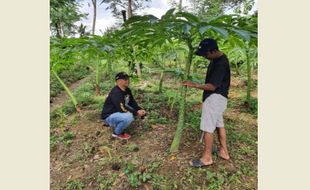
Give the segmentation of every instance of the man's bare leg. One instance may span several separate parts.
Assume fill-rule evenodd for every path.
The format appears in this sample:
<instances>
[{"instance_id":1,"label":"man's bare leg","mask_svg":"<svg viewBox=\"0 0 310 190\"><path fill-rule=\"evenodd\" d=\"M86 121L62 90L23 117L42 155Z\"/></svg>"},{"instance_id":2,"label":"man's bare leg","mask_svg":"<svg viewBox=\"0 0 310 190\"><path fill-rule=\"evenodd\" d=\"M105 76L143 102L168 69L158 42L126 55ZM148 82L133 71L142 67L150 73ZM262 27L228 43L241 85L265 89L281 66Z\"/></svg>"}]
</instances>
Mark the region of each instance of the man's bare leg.
<instances>
[{"instance_id":1,"label":"man's bare leg","mask_svg":"<svg viewBox=\"0 0 310 190\"><path fill-rule=\"evenodd\" d=\"M212 151L213 139L213 135L212 133L204 132L204 150L202 158L200 159L205 165L209 165L213 163L212 156Z\"/></svg>"},{"instance_id":2,"label":"man's bare leg","mask_svg":"<svg viewBox=\"0 0 310 190\"><path fill-rule=\"evenodd\" d=\"M222 158L226 160L230 159L226 143L226 132L225 128L217 128L218 138L218 139L220 143L220 147L218 153L218 155Z\"/></svg>"}]
</instances>

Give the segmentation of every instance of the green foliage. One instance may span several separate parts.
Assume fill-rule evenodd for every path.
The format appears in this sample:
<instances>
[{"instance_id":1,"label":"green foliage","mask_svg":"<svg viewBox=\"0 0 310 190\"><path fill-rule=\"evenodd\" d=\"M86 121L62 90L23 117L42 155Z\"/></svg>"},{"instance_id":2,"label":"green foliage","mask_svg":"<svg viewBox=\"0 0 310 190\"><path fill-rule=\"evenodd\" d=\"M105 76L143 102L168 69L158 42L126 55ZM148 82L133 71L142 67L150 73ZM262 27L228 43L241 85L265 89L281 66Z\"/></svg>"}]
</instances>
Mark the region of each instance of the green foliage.
<instances>
[{"instance_id":1,"label":"green foliage","mask_svg":"<svg viewBox=\"0 0 310 190\"><path fill-rule=\"evenodd\" d=\"M128 71L133 73L131 82L133 93L139 96L139 104L148 111L144 127L154 124L167 124L167 126L176 126L178 111L184 105L183 113L185 117L178 119L190 128L190 133L197 136L200 119L201 109L194 108L201 100L201 92L190 90L179 89L180 83L186 79L200 83L204 83L204 75L208 62L203 58L192 56L200 40L207 37L217 38L220 47L226 53L233 64L250 57L250 63L257 66L257 16L244 17L239 15L219 15L215 17L210 17L206 20L199 16L185 12L177 12L172 8L160 19L150 15L131 17L120 30L114 30L102 36L85 36L81 38L59 39L51 38L51 71L57 71L66 84L70 83L91 74L90 80L77 89L73 93L82 109L89 110L96 110L96 112L81 114L88 121L95 122L102 108L106 95L114 84L113 75L119 71ZM191 189L201 189L198 179L207 177L210 182L210 189L219 189L228 183L236 184L244 181L241 171L229 175L223 171L215 173L212 168L210 174L203 171L190 169L181 174L182 178L178 179L167 178L156 174L162 162L151 162L146 165L146 170L141 170L139 164L132 164L129 160L124 171L131 187L139 187L145 183L152 184L154 189L169 189L185 187ZM240 155L256 155L256 150L252 148L255 144L255 134L238 133L237 128L245 129L249 126L244 126L229 117L227 125L230 146L240 142ZM69 122L67 116L75 112L75 108L70 101L58 109L51 113L51 128L63 127ZM68 131L61 133L51 133L50 144L51 150L61 144L69 145L73 142L74 134ZM98 176L97 181L100 189L110 189L120 173L109 174L110 170L103 174ZM87 157L94 153L94 144L89 142L83 142L80 154ZM251 110L240 110L242 114L257 114L257 99L252 99L249 103ZM144 81L134 75L135 66L139 62L143 63ZM82 189L86 187L80 181L69 181L66 189ZM158 93L158 81L160 72L165 72L162 93ZM254 166L245 165L240 169L244 174L255 175L255 170L251 172ZM243 97L229 104L229 108L239 109L242 105ZM51 76L51 94L57 94L57 90L60 86L55 85L56 80ZM134 155L138 145L133 143L123 147ZM97 96L93 95L97 84L103 94ZM242 77L246 63L239 67ZM108 162L100 161L102 167ZM215 3L215 10L220 7ZM71 122L77 124L78 119ZM214 13L210 10L208 14ZM133 63L129 66L129 61ZM234 158L239 158L236 154Z\"/></svg>"},{"instance_id":2,"label":"green foliage","mask_svg":"<svg viewBox=\"0 0 310 190\"><path fill-rule=\"evenodd\" d=\"M84 78L90 74L90 71L88 67L87 66L80 63L76 63L78 64L68 66L67 68L64 68L59 71L59 77L63 79L64 83L69 85L83 78ZM50 97L55 97L60 93L64 91L63 87L62 86L57 80L54 75L51 75L50 78Z\"/></svg>"},{"instance_id":3,"label":"green foliage","mask_svg":"<svg viewBox=\"0 0 310 190\"><path fill-rule=\"evenodd\" d=\"M240 110L242 111L247 112L248 112L248 111L252 114L257 117L258 109L258 102L257 98L250 98L250 100L245 103L249 106Z\"/></svg>"},{"instance_id":4,"label":"green foliage","mask_svg":"<svg viewBox=\"0 0 310 190\"><path fill-rule=\"evenodd\" d=\"M132 143L128 145L128 151L133 152L135 152L139 150L139 146L137 144L133 143Z\"/></svg>"},{"instance_id":5,"label":"green foliage","mask_svg":"<svg viewBox=\"0 0 310 190\"><path fill-rule=\"evenodd\" d=\"M52 150L59 144L57 143L62 143L66 146L70 146L71 145L74 138L75 138L75 134L74 136L73 132L68 131L66 132L65 132L59 135L55 134L52 134L50 137L50 147Z\"/></svg>"},{"instance_id":6,"label":"green foliage","mask_svg":"<svg viewBox=\"0 0 310 190\"><path fill-rule=\"evenodd\" d=\"M68 131L70 132L65 132L64 134L60 136L59 140L65 144L65 145L69 145L71 144L73 139L74 139L75 135L74 136L73 132Z\"/></svg>"},{"instance_id":7,"label":"green foliage","mask_svg":"<svg viewBox=\"0 0 310 190\"><path fill-rule=\"evenodd\" d=\"M60 108L55 110L51 113L50 118L51 122L51 126L49 127L54 128L63 128L65 124L65 122L67 118L67 114Z\"/></svg>"},{"instance_id":8,"label":"green foliage","mask_svg":"<svg viewBox=\"0 0 310 190\"><path fill-rule=\"evenodd\" d=\"M229 10L233 10L233 12L240 14L248 14L254 5L254 0L189 0L190 6L188 9L196 15L203 19L208 21L211 18L215 16L220 16L218 15L224 14L225 11Z\"/></svg>"},{"instance_id":9,"label":"green foliage","mask_svg":"<svg viewBox=\"0 0 310 190\"><path fill-rule=\"evenodd\" d=\"M67 183L66 190L83 190L85 186L80 180L72 180L68 182Z\"/></svg>"},{"instance_id":10,"label":"green foliage","mask_svg":"<svg viewBox=\"0 0 310 190\"><path fill-rule=\"evenodd\" d=\"M138 187L143 184L143 183L148 182L156 184L160 181L164 179L165 178L161 176L156 174L156 171L160 165L160 162L153 162L146 166L142 166L138 167L135 165L129 162L130 163L127 163L124 173L128 176L129 184L130 182L131 187Z\"/></svg>"},{"instance_id":11,"label":"green foliage","mask_svg":"<svg viewBox=\"0 0 310 190\"><path fill-rule=\"evenodd\" d=\"M97 176L97 181L99 184L99 190L103 190L112 189L111 187L115 180L117 179L118 175L119 174L115 173L109 176L103 176L99 174L98 178Z\"/></svg>"},{"instance_id":12,"label":"green foliage","mask_svg":"<svg viewBox=\"0 0 310 190\"><path fill-rule=\"evenodd\" d=\"M75 24L75 22L76 22L87 16L87 14L82 14L79 10L80 2L76 0L51 0L50 3L50 18L51 20L50 25L51 31L53 36L62 37L72 36L72 35L76 33L78 28Z\"/></svg>"},{"instance_id":13,"label":"green foliage","mask_svg":"<svg viewBox=\"0 0 310 190\"><path fill-rule=\"evenodd\" d=\"M208 184L208 189L213 190L218 190L222 189L222 187L225 181L224 176L220 173L215 173L210 171L210 172L207 173L207 179L209 183Z\"/></svg>"},{"instance_id":14,"label":"green foliage","mask_svg":"<svg viewBox=\"0 0 310 190\"><path fill-rule=\"evenodd\" d=\"M108 9L112 12L114 17L120 17L120 14L121 10L128 10L128 1L125 1L121 3L120 2L119 0L101 0L101 3L105 3L109 4L107 8L105 9L109 10ZM142 9L146 7L145 2L149 2L152 0L135 0L133 1L132 2L132 8L133 12L137 11L138 9Z\"/></svg>"}]
</instances>

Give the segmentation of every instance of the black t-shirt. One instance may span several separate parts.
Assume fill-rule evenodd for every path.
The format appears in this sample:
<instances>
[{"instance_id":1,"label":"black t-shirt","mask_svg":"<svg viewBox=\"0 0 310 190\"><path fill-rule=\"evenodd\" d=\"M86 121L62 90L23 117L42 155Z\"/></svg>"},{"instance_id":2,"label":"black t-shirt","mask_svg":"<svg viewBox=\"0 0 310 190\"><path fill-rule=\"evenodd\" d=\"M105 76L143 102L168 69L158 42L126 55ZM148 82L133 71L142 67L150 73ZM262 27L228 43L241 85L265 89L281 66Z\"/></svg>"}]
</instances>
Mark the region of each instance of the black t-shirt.
<instances>
[{"instance_id":1,"label":"black t-shirt","mask_svg":"<svg viewBox=\"0 0 310 190\"><path fill-rule=\"evenodd\" d=\"M128 88L124 91L117 86L115 86L110 92L104 103L101 115L101 119L105 119L112 114L116 112L127 112L129 111L135 115L137 115L137 111L143 108L139 107L132 94L130 89Z\"/></svg>"},{"instance_id":2,"label":"black t-shirt","mask_svg":"<svg viewBox=\"0 0 310 190\"><path fill-rule=\"evenodd\" d=\"M221 94L222 95L227 98L228 98L228 93L230 85L230 67L228 59L224 53L223 55L211 61L208 67L206 75L205 84L210 83L216 87L215 91L208 91L204 90L203 95L203 101L209 96L213 93Z\"/></svg>"}]
</instances>

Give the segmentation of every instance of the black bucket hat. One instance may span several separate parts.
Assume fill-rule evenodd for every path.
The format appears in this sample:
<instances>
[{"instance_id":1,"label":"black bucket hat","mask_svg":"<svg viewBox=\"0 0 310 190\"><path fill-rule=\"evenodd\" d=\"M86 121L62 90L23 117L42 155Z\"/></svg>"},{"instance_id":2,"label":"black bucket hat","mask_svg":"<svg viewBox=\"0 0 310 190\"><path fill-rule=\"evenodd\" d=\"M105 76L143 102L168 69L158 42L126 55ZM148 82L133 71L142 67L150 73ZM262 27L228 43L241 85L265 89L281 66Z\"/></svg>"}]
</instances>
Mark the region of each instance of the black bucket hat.
<instances>
[{"instance_id":1,"label":"black bucket hat","mask_svg":"<svg viewBox=\"0 0 310 190\"><path fill-rule=\"evenodd\" d=\"M201 41L197 50L195 53L196 55L201 56L205 55L205 53L209 51L218 50L218 46L216 40L215 40L211 38L206 38L208 39L205 39Z\"/></svg>"}]
</instances>

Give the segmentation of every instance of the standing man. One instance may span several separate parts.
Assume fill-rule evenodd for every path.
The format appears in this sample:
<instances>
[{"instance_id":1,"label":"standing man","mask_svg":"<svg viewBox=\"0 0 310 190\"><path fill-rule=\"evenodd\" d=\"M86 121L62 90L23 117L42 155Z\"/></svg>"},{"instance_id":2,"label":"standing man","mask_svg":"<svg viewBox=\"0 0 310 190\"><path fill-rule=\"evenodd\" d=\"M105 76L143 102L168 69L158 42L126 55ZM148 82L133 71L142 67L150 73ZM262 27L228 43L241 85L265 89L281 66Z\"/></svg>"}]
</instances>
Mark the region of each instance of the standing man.
<instances>
[{"instance_id":1,"label":"standing man","mask_svg":"<svg viewBox=\"0 0 310 190\"><path fill-rule=\"evenodd\" d=\"M131 136L123 131L128 128L134 119L134 116L142 117L146 115L146 111L141 108L137 103L134 98L129 87L129 76L124 72L119 72L115 77L116 82L116 86L111 90L105 102L102 110L101 117L109 126L113 127L113 131L112 136L116 138L125 139L129 139Z\"/></svg>"},{"instance_id":2,"label":"standing man","mask_svg":"<svg viewBox=\"0 0 310 190\"><path fill-rule=\"evenodd\" d=\"M199 159L190 161L190 165L194 167L199 167L211 165L213 163L212 156L213 136L213 132L217 130L218 137L220 144L220 146L217 152L218 156L226 160L230 158L227 148L226 141L226 132L224 127L223 114L226 109L227 105L227 101L230 84L230 68L228 59L223 52L219 51L217 43L214 39L209 38L201 41L198 49L195 54L199 56L203 56L210 61L207 71L205 80L205 84L199 84L188 81L183 82L183 85L203 90L203 99L201 121L200 128L203 132L204 144L204 151L202 157Z\"/></svg>"}]
</instances>

